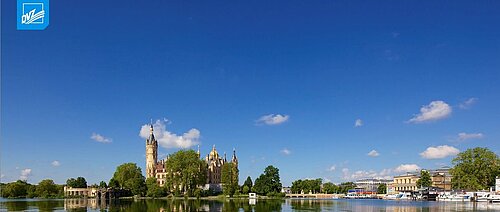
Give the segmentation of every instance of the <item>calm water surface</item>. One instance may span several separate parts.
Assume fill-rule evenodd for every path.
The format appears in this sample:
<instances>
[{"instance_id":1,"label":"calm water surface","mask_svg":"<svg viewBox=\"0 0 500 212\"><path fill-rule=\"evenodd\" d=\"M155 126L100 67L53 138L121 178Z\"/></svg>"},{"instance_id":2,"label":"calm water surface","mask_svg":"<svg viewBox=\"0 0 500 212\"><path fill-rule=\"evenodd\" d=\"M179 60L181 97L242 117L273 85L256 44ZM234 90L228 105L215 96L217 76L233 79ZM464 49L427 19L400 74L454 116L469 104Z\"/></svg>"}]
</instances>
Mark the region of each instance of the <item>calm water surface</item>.
<instances>
[{"instance_id":1,"label":"calm water surface","mask_svg":"<svg viewBox=\"0 0 500 212\"><path fill-rule=\"evenodd\" d=\"M500 204L477 203L463 202L436 202L404 201L368 200L329 200L307 199L265 200L200 200L126 200L100 201L93 199L40 200L24 199L20 200L0 199L0 211L105 211L213 211L394 211L401 212L424 211L500 211Z\"/></svg>"}]
</instances>

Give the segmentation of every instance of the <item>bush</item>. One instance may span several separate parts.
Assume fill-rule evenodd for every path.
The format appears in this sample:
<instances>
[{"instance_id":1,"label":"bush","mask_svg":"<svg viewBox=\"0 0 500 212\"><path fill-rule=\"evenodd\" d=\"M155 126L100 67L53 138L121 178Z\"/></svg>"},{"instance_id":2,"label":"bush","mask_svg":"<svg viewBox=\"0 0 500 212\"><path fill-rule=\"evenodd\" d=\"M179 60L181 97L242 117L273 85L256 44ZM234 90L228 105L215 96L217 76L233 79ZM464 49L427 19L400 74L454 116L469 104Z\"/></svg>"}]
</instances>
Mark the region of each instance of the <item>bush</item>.
<instances>
[{"instance_id":1,"label":"bush","mask_svg":"<svg viewBox=\"0 0 500 212\"><path fill-rule=\"evenodd\" d=\"M272 198L281 198L285 197L286 194L285 193L277 192L270 192L265 196Z\"/></svg>"}]
</instances>

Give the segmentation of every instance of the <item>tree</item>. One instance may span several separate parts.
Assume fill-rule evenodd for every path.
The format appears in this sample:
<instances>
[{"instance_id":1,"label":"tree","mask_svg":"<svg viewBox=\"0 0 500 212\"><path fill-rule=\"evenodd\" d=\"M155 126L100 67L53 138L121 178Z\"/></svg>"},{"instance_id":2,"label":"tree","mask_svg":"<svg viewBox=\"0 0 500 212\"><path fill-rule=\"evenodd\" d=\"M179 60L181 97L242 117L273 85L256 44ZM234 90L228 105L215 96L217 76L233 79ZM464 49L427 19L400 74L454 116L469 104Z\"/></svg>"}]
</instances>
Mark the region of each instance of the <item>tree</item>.
<instances>
[{"instance_id":1,"label":"tree","mask_svg":"<svg viewBox=\"0 0 500 212\"><path fill-rule=\"evenodd\" d=\"M238 178L239 173L238 169L236 165L232 163L226 163L222 166L221 173L221 181L223 188L223 193L232 197L238 189L238 185L239 177Z\"/></svg>"},{"instance_id":2,"label":"tree","mask_svg":"<svg viewBox=\"0 0 500 212\"><path fill-rule=\"evenodd\" d=\"M292 181L292 185L291 189L292 193L302 193L300 192L309 193L319 193L321 189L322 181L321 177L317 179L313 179L297 180L293 182Z\"/></svg>"},{"instance_id":3,"label":"tree","mask_svg":"<svg viewBox=\"0 0 500 212\"><path fill-rule=\"evenodd\" d=\"M76 179L72 178L71 178L66 181L67 186L74 188L87 188L87 182L85 178L83 177L77 177Z\"/></svg>"},{"instance_id":4,"label":"tree","mask_svg":"<svg viewBox=\"0 0 500 212\"><path fill-rule=\"evenodd\" d=\"M39 182L39 183L36 187L36 192L35 192L37 197L47 198L54 197L58 196L60 193L58 186L50 179L46 179Z\"/></svg>"},{"instance_id":5,"label":"tree","mask_svg":"<svg viewBox=\"0 0 500 212\"><path fill-rule=\"evenodd\" d=\"M242 193L244 194L248 194L251 190L247 185L244 185L242 189Z\"/></svg>"},{"instance_id":6,"label":"tree","mask_svg":"<svg viewBox=\"0 0 500 212\"><path fill-rule=\"evenodd\" d=\"M377 189L377 193L380 194L386 194L387 190L387 185L383 183L384 184L380 184Z\"/></svg>"},{"instance_id":7,"label":"tree","mask_svg":"<svg viewBox=\"0 0 500 212\"><path fill-rule=\"evenodd\" d=\"M118 182L118 181L113 178L111 179L110 180L108 186L112 188L120 188L120 186Z\"/></svg>"},{"instance_id":8,"label":"tree","mask_svg":"<svg viewBox=\"0 0 500 212\"><path fill-rule=\"evenodd\" d=\"M108 187L106 183L107 182L101 181L99 184L99 188L107 188Z\"/></svg>"},{"instance_id":9,"label":"tree","mask_svg":"<svg viewBox=\"0 0 500 212\"><path fill-rule=\"evenodd\" d=\"M339 188L338 187L338 186L330 182L326 183L324 183L323 186L323 192L329 194L337 193Z\"/></svg>"},{"instance_id":10,"label":"tree","mask_svg":"<svg viewBox=\"0 0 500 212\"><path fill-rule=\"evenodd\" d=\"M256 179L253 187L253 191L261 195L266 195L272 193L270 192L276 193L280 192L282 187L280 180L279 173L279 169L275 167L270 165L271 166L266 167L263 174L262 174Z\"/></svg>"},{"instance_id":11,"label":"tree","mask_svg":"<svg viewBox=\"0 0 500 212\"><path fill-rule=\"evenodd\" d=\"M145 194L149 197L162 197L166 195L165 190L158 185L157 180L157 179L153 177L146 179L147 194Z\"/></svg>"},{"instance_id":12,"label":"tree","mask_svg":"<svg viewBox=\"0 0 500 212\"><path fill-rule=\"evenodd\" d=\"M253 183L251 178L252 177L248 176L245 181L243 185L243 189L245 185L246 186L247 186L250 192L253 186ZM249 192L242 192L246 194L247 193Z\"/></svg>"},{"instance_id":13,"label":"tree","mask_svg":"<svg viewBox=\"0 0 500 212\"><path fill-rule=\"evenodd\" d=\"M297 180L293 182L292 181L292 185L290 189L292 193L302 193L303 189L303 183L301 179L300 179L298 180Z\"/></svg>"},{"instance_id":14,"label":"tree","mask_svg":"<svg viewBox=\"0 0 500 212\"><path fill-rule=\"evenodd\" d=\"M425 170L421 170L420 179L417 180L416 184L417 188L428 187L432 186L432 182L431 177L429 172Z\"/></svg>"},{"instance_id":15,"label":"tree","mask_svg":"<svg viewBox=\"0 0 500 212\"><path fill-rule=\"evenodd\" d=\"M119 166L118 166L113 176L112 180L110 180L110 185L116 183L111 181L114 179L121 188L129 189L133 195L138 195L142 196L145 194L146 190L145 180L141 170L135 163L125 163ZM115 186L117 185L112 185Z\"/></svg>"},{"instance_id":16,"label":"tree","mask_svg":"<svg viewBox=\"0 0 500 212\"><path fill-rule=\"evenodd\" d=\"M27 197L30 184L29 185L26 181L18 180L18 181L6 184L4 186L1 193L2 195L2 197L9 198L18 198Z\"/></svg>"},{"instance_id":17,"label":"tree","mask_svg":"<svg viewBox=\"0 0 500 212\"><path fill-rule=\"evenodd\" d=\"M493 152L487 148L475 147L477 148L469 149L460 153L452 160L453 167L450 171L452 178L452 186L456 189L478 190L487 189L495 184L495 177L500 174L500 158Z\"/></svg>"},{"instance_id":18,"label":"tree","mask_svg":"<svg viewBox=\"0 0 500 212\"><path fill-rule=\"evenodd\" d=\"M182 192L185 194L193 194L197 187L206 184L206 179L207 165L204 161L200 159L197 153L193 150L180 150L168 157L167 162L166 160L167 173L165 181L165 185L168 190L177 193Z\"/></svg>"},{"instance_id":19,"label":"tree","mask_svg":"<svg viewBox=\"0 0 500 212\"><path fill-rule=\"evenodd\" d=\"M344 193L344 194L348 192L348 190L353 189L356 187L355 183L351 182L344 182L339 185L338 193Z\"/></svg>"}]
</instances>

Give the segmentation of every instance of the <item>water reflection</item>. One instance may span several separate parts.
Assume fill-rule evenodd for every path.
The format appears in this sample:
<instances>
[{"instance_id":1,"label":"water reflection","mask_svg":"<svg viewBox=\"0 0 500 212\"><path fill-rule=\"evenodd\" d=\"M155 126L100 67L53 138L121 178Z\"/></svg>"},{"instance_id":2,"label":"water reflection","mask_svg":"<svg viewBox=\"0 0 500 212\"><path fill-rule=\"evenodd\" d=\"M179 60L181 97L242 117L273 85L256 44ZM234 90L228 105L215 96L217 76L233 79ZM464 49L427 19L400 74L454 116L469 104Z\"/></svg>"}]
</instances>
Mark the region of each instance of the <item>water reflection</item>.
<instances>
[{"instance_id":1,"label":"water reflection","mask_svg":"<svg viewBox=\"0 0 500 212\"><path fill-rule=\"evenodd\" d=\"M14 200L0 199L0 211L24 211L28 210L33 211L171 211L175 212L194 211L304 211L392 211L397 212L430 211L469 211L500 210L500 204L477 203L463 202L441 202L397 201L373 200L333 200L303 199L269 200L242 199L230 200L184 200L180 199L176 200L169 199L145 200L119 200L103 201L95 199L75 199L53 200Z\"/></svg>"}]
</instances>

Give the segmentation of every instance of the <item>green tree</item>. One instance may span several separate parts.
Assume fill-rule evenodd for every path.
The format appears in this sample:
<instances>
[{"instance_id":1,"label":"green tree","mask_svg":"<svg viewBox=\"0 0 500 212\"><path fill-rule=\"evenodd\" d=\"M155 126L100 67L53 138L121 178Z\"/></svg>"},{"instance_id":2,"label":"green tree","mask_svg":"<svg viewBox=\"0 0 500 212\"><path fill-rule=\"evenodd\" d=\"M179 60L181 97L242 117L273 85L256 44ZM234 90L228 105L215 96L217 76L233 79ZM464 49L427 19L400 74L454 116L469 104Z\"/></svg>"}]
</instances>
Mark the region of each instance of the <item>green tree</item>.
<instances>
[{"instance_id":1,"label":"green tree","mask_svg":"<svg viewBox=\"0 0 500 212\"><path fill-rule=\"evenodd\" d=\"M181 192L185 194L192 195L198 186L203 186L206 182L206 178L207 166L206 162L200 159L197 153L193 150L180 150L170 155L166 162L167 172L165 185L168 190L174 193L178 193Z\"/></svg>"},{"instance_id":2,"label":"green tree","mask_svg":"<svg viewBox=\"0 0 500 212\"><path fill-rule=\"evenodd\" d=\"M493 152L487 148L475 147L477 148L469 149L460 153L452 160L453 168L449 171L452 175L452 184L453 188L458 189L480 190L487 189L495 184L495 177L500 174L500 158Z\"/></svg>"},{"instance_id":3,"label":"green tree","mask_svg":"<svg viewBox=\"0 0 500 212\"><path fill-rule=\"evenodd\" d=\"M416 184L417 188L425 187L429 187L432 186L432 182L431 177L429 172L425 170L421 170L420 177L417 181Z\"/></svg>"},{"instance_id":4,"label":"green tree","mask_svg":"<svg viewBox=\"0 0 500 212\"><path fill-rule=\"evenodd\" d=\"M50 179L46 179L39 182L40 183L36 186L36 190L35 192L37 197L47 198L56 197L60 194L59 187Z\"/></svg>"},{"instance_id":5,"label":"green tree","mask_svg":"<svg viewBox=\"0 0 500 212\"><path fill-rule=\"evenodd\" d=\"M348 190L353 189L356 187L355 183L351 182L344 182L339 185L339 188L337 193L344 193L344 194L348 192Z\"/></svg>"},{"instance_id":6,"label":"green tree","mask_svg":"<svg viewBox=\"0 0 500 212\"><path fill-rule=\"evenodd\" d=\"M106 183L107 182L101 181L99 184L99 188L107 188L108 187Z\"/></svg>"},{"instance_id":7,"label":"green tree","mask_svg":"<svg viewBox=\"0 0 500 212\"><path fill-rule=\"evenodd\" d=\"M72 178L68 179L66 182L67 186L75 188L87 188L87 182L85 178L83 177L77 177L76 179Z\"/></svg>"},{"instance_id":8,"label":"green tree","mask_svg":"<svg viewBox=\"0 0 500 212\"><path fill-rule=\"evenodd\" d=\"M146 179L147 194L145 194L149 197L156 197L154 198L166 196L165 190L157 184L157 179L153 177Z\"/></svg>"},{"instance_id":9,"label":"green tree","mask_svg":"<svg viewBox=\"0 0 500 212\"><path fill-rule=\"evenodd\" d=\"M337 193L339 188L338 187L338 186L330 182L328 182L323 184L323 192L329 194Z\"/></svg>"},{"instance_id":10,"label":"green tree","mask_svg":"<svg viewBox=\"0 0 500 212\"><path fill-rule=\"evenodd\" d=\"M120 188L120 186L118 182L118 181L113 178L111 179L110 180L108 186L112 188Z\"/></svg>"},{"instance_id":11,"label":"green tree","mask_svg":"<svg viewBox=\"0 0 500 212\"><path fill-rule=\"evenodd\" d=\"M244 194L248 194L251 190L247 185L244 185L242 189L242 193Z\"/></svg>"},{"instance_id":12,"label":"green tree","mask_svg":"<svg viewBox=\"0 0 500 212\"><path fill-rule=\"evenodd\" d=\"M262 174L255 180L254 185L252 190L257 193L261 195L267 195L271 193L278 193L281 191L282 185L280 182L279 171L279 169L275 167L270 165L271 166L266 167L263 174Z\"/></svg>"},{"instance_id":13,"label":"green tree","mask_svg":"<svg viewBox=\"0 0 500 212\"><path fill-rule=\"evenodd\" d=\"M112 179L110 181L110 185L116 186L116 183L122 188L127 189L131 191L133 195L138 195L142 196L146 193L146 189L145 180L141 170L135 163L125 163L119 166L118 166L114 174ZM117 183L111 181L115 180Z\"/></svg>"},{"instance_id":14,"label":"green tree","mask_svg":"<svg viewBox=\"0 0 500 212\"><path fill-rule=\"evenodd\" d=\"M313 179L297 180L293 182L292 181L292 185L291 189L292 193L302 193L300 192L309 193L319 193L321 189L322 179L320 178L316 179Z\"/></svg>"},{"instance_id":15,"label":"green tree","mask_svg":"<svg viewBox=\"0 0 500 212\"><path fill-rule=\"evenodd\" d=\"M243 189L245 185L246 186L248 187L249 191L248 192L244 192L243 193L249 193L251 190L253 186L253 184L252 180L250 176L248 176L245 181L243 185Z\"/></svg>"},{"instance_id":16,"label":"green tree","mask_svg":"<svg viewBox=\"0 0 500 212\"><path fill-rule=\"evenodd\" d=\"M380 194L386 194L387 190L387 185L383 183L384 184L380 184L377 189L377 193Z\"/></svg>"},{"instance_id":17,"label":"green tree","mask_svg":"<svg viewBox=\"0 0 500 212\"><path fill-rule=\"evenodd\" d=\"M22 198L27 197L30 184L29 185L26 181L18 180L19 181L9 183L4 185L4 189L3 187L1 194L2 194L2 197L9 198Z\"/></svg>"},{"instance_id":18,"label":"green tree","mask_svg":"<svg viewBox=\"0 0 500 212\"><path fill-rule=\"evenodd\" d=\"M295 180L297 181L292 182L292 185L290 189L292 193L293 193L297 194L302 192L303 190L303 182L300 178L299 180Z\"/></svg>"},{"instance_id":19,"label":"green tree","mask_svg":"<svg viewBox=\"0 0 500 212\"><path fill-rule=\"evenodd\" d=\"M236 165L232 163L226 163L222 166L221 173L221 181L223 188L223 192L225 195L229 195L231 197L234 195L239 188L238 184L239 178L238 180L239 173L238 169Z\"/></svg>"}]
</instances>

